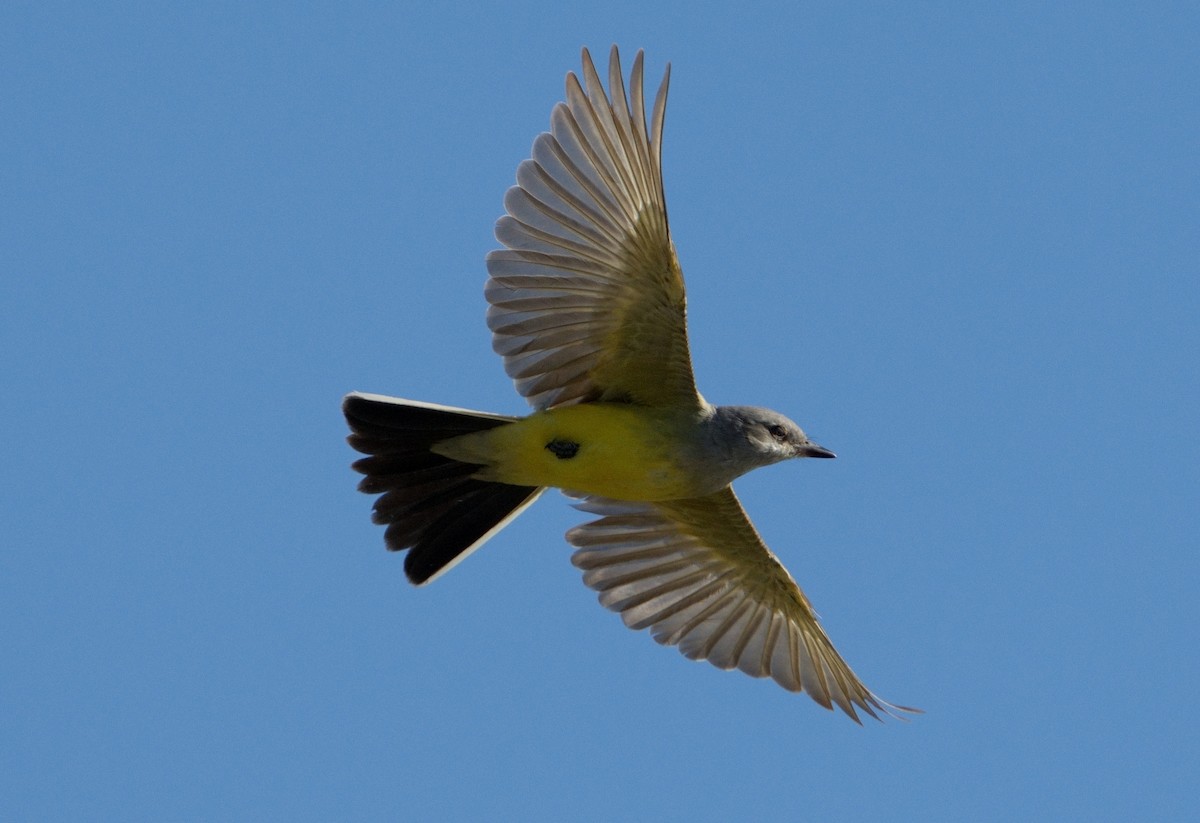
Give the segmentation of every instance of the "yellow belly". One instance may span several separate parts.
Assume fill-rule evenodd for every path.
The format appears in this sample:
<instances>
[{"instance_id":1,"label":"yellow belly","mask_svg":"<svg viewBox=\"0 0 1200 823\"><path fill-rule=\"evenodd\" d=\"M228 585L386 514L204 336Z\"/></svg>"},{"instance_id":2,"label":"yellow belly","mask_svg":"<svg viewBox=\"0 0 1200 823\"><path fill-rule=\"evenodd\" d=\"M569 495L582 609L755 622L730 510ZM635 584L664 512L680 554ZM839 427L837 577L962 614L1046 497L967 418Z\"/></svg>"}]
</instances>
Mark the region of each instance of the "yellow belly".
<instances>
[{"instance_id":1,"label":"yellow belly","mask_svg":"<svg viewBox=\"0 0 1200 823\"><path fill-rule=\"evenodd\" d=\"M527 486L547 486L627 500L664 500L692 496L697 482L677 462L688 432L688 422L676 414L621 404L584 404L539 412L508 425L447 440L434 446L433 451L446 457L483 466L477 478Z\"/></svg>"}]
</instances>

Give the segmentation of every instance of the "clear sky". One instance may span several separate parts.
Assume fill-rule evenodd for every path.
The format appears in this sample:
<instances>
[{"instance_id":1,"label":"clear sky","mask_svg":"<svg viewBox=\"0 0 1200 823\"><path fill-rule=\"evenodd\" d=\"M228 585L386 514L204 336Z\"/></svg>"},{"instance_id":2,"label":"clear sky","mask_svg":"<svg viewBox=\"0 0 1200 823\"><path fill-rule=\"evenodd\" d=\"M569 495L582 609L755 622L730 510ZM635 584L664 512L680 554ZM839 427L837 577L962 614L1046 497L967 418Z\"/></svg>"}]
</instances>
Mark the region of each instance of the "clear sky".
<instances>
[{"instance_id":1,"label":"clear sky","mask_svg":"<svg viewBox=\"0 0 1200 823\"><path fill-rule=\"evenodd\" d=\"M1200 475L1200 222L1197 12L1194 3L698 3L331 4L7 4L0 9L0 812L4 820L1178 820L1198 815L1196 722L1187 720L1197 681ZM356 389L512 414L525 409L490 349L481 286L503 195L586 45L603 57L611 43L646 49L649 78L674 67L664 152L671 225L689 286L691 333L699 387L712 402L765 404L788 414L840 458L775 465L736 483L750 515L815 604L847 661L882 698L927 710L913 722L857 725L773 684L692 662L623 627L582 584L561 534L584 517L551 493L455 571L423 590L409 586L356 488L339 398Z\"/></svg>"}]
</instances>

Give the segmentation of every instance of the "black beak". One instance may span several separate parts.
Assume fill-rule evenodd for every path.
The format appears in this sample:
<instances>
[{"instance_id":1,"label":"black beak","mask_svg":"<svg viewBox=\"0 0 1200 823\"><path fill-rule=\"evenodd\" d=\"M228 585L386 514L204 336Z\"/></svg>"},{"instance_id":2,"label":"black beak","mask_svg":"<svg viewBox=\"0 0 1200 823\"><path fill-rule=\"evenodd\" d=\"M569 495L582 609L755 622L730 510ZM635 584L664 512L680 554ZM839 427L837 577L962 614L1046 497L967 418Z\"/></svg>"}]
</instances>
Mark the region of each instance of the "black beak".
<instances>
[{"instance_id":1,"label":"black beak","mask_svg":"<svg viewBox=\"0 0 1200 823\"><path fill-rule=\"evenodd\" d=\"M836 454L831 451L813 443L807 443L797 448L797 457L835 458Z\"/></svg>"}]
</instances>

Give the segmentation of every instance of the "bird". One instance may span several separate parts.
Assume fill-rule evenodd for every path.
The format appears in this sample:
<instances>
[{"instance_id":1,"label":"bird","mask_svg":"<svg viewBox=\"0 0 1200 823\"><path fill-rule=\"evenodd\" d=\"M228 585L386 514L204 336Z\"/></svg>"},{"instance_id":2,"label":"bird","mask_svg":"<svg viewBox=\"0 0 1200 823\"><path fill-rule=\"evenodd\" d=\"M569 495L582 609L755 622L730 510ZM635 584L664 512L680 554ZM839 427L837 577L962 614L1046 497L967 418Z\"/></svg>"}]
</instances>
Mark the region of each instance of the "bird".
<instances>
[{"instance_id":1,"label":"bird","mask_svg":"<svg viewBox=\"0 0 1200 823\"><path fill-rule=\"evenodd\" d=\"M582 77L567 73L565 99L552 109L550 131L539 135L506 195L494 235L503 247L487 254L485 295L494 351L533 412L526 416L501 415L363 392L346 394L342 404L361 479L358 490L376 496L371 519L385 528L385 544L405 554L404 573L417 586L431 582L466 558L551 488L563 490L591 519L565 534L585 584L633 630L648 629L657 643L677 647L686 657L773 680L861 723L859 715L900 717L918 710L885 702L865 686L835 649L807 598L753 526L730 483L750 470L796 458L835 458L786 416L762 407L710 405L697 390L688 343L684 281L668 224L662 173L662 142L671 65L667 65L647 120L643 84L643 51L636 52L627 92L616 45L610 51L607 91L586 47L582 52Z\"/></svg>"}]
</instances>

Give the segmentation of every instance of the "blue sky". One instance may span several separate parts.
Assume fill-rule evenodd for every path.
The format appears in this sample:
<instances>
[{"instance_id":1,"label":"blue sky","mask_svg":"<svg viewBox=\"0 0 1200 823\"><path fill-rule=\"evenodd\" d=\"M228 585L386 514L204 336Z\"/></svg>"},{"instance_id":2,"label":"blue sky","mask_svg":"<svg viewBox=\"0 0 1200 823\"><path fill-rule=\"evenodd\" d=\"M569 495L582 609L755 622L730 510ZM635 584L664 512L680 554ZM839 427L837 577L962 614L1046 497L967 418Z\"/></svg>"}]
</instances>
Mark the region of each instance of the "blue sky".
<instances>
[{"instance_id":1,"label":"blue sky","mask_svg":"<svg viewBox=\"0 0 1200 823\"><path fill-rule=\"evenodd\" d=\"M615 3L575 10L547 1L483 11L466 4L5 4L0 13L0 423L0 535L0 816L6 819L309 820L1062 820L1181 819L1197 814L1195 729L1186 716L1197 680L1200 345L1197 11L1188 3L920 3L731 5ZM503 195L586 45L602 56L611 43L646 49L649 78L673 63L664 173L674 236L689 285L691 342L701 389L712 401L777 407L840 457L761 469L736 484L751 517L812 599L849 664L884 698L927 710L912 723L855 725L769 683L693 663L622 626L581 583L561 533L584 517L550 494L476 555L428 588L410 588L356 487L338 401L356 389L511 414L524 409L488 343L481 284Z\"/></svg>"}]
</instances>

